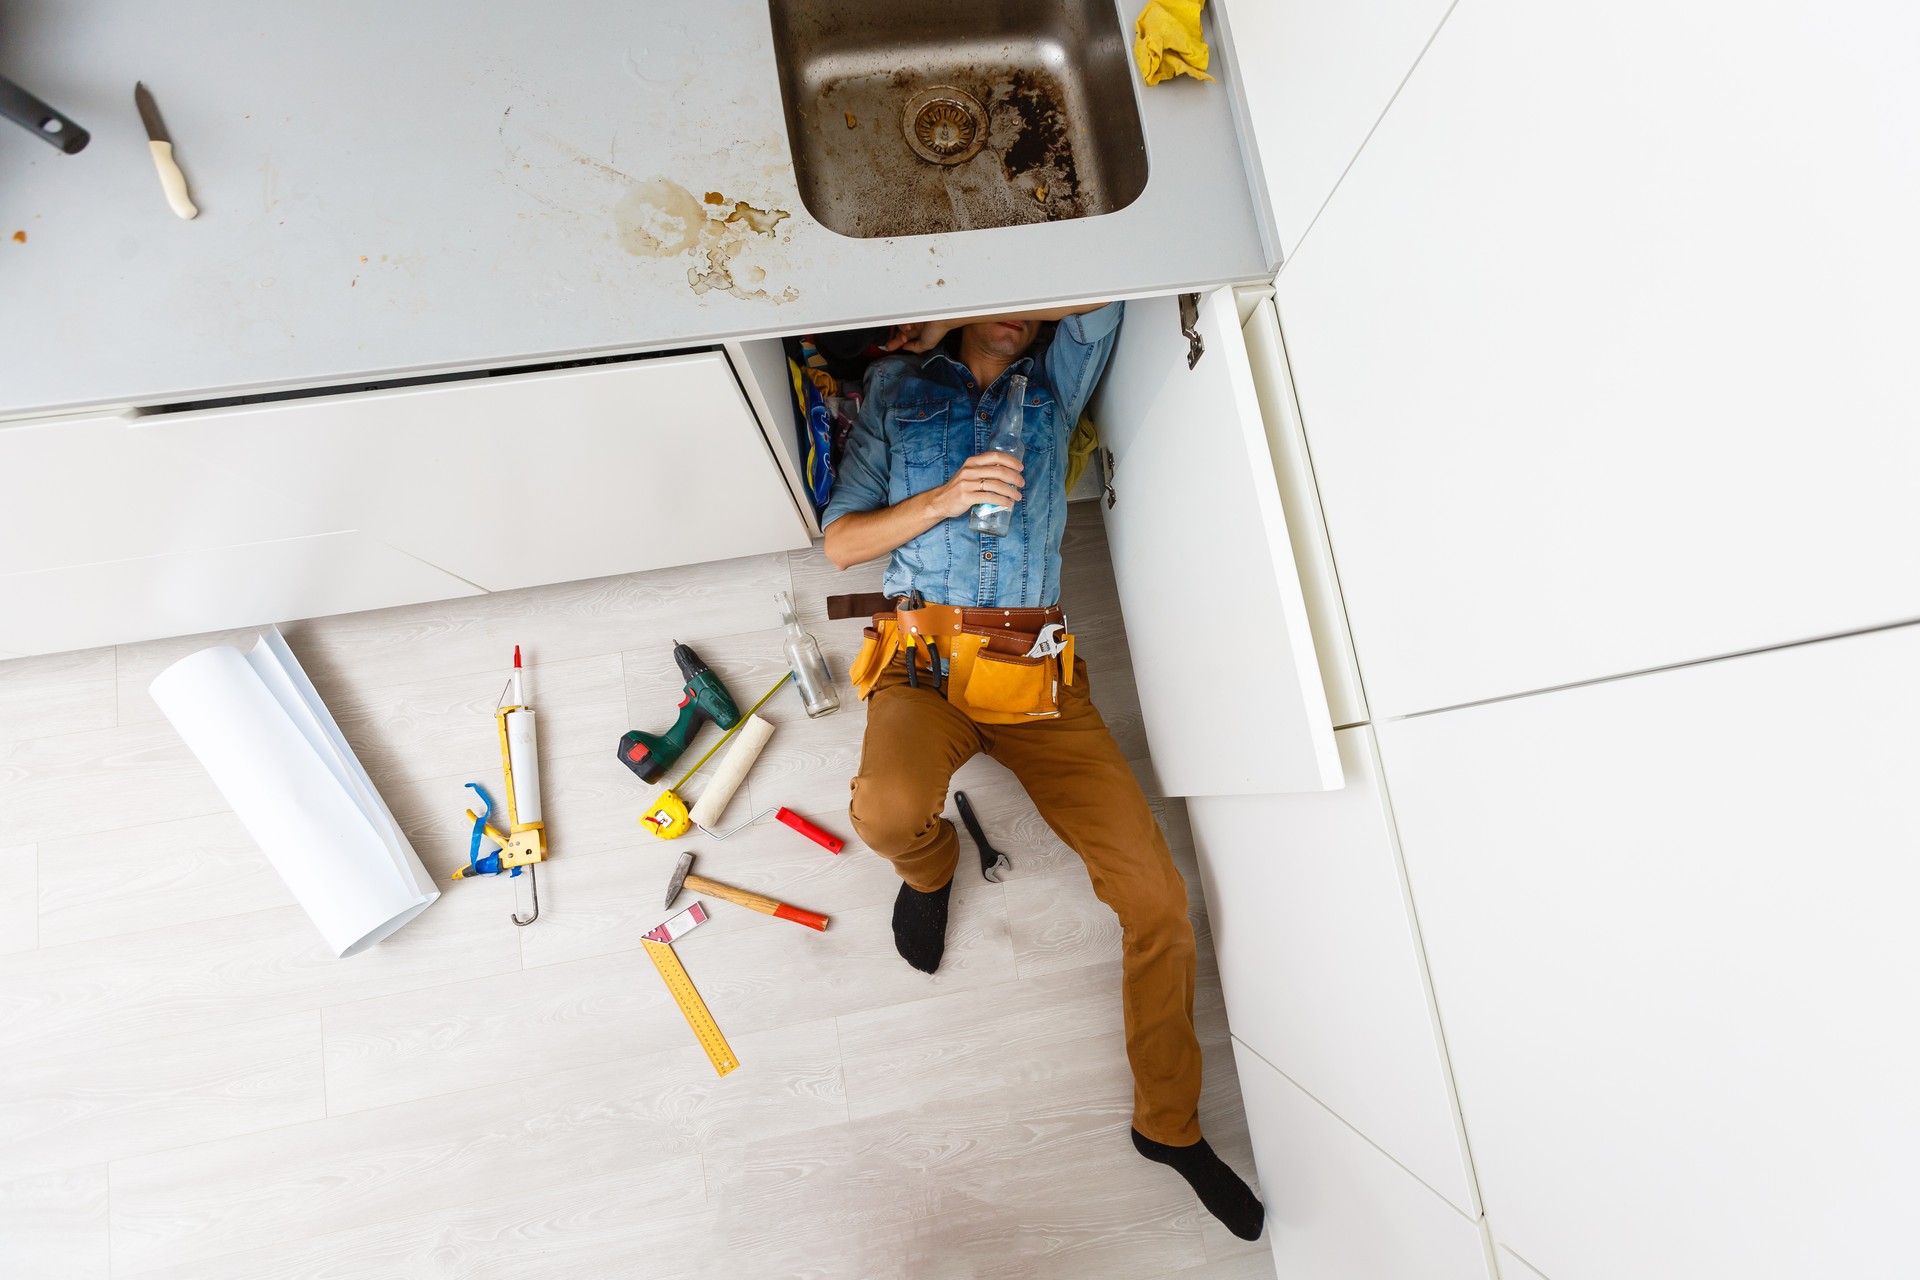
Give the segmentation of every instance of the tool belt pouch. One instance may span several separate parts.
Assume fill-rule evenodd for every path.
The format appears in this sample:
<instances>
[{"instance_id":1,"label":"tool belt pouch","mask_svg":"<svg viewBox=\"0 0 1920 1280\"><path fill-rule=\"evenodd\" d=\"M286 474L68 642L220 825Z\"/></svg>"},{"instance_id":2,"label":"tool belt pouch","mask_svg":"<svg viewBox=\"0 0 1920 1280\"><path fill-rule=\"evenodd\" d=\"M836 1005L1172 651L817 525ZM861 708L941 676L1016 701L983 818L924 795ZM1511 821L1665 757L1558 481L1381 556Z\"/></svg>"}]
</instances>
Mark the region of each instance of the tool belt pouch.
<instances>
[{"instance_id":1,"label":"tool belt pouch","mask_svg":"<svg viewBox=\"0 0 1920 1280\"><path fill-rule=\"evenodd\" d=\"M1022 653L997 652L987 636L963 633L944 644L950 655L947 694L949 701L976 722L991 724L1021 723L1059 716L1060 661L1057 656L1029 657Z\"/></svg>"},{"instance_id":2,"label":"tool belt pouch","mask_svg":"<svg viewBox=\"0 0 1920 1280\"><path fill-rule=\"evenodd\" d=\"M849 678L860 700L865 701L871 694L898 651L900 642L900 633L894 621L876 619L874 624L864 629L863 644L849 670Z\"/></svg>"}]
</instances>

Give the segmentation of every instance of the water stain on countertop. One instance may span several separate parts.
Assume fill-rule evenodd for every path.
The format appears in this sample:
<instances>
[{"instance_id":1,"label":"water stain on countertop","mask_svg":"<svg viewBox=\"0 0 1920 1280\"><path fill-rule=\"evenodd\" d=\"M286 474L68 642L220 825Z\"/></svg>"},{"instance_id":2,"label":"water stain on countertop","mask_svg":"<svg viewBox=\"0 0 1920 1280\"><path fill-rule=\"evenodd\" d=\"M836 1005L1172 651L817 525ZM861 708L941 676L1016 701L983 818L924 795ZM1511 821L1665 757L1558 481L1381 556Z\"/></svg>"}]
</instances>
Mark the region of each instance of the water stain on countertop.
<instances>
[{"instance_id":1,"label":"water stain on countertop","mask_svg":"<svg viewBox=\"0 0 1920 1280\"><path fill-rule=\"evenodd\" d=\"M634 258L686 259L686 285L696 296L719 290L742 300L783 304L798 299L800 291L790 286L771 289L765 285L770 271L785 267L781 225L792 214L762 198L759 203L702 186L701 194L665 176L642 177L628 173L545 130L503 119L504 161L500 175L545 208L547 216L590 225L610 216L609 238Z\"/></svg>"},{"instance_id":2,"label":"water stain on countertop","mask_svg":"<svg viewBox=\"0 0 1920 1280\"><path fill-rule=\"evenodd\" d=\"M658 177L635 182L614 206L615 235L622 248L632 255L665 258L692 253L696 260L687 272L688 285L697 295L719 290L745 300L761 300L782 304L799 298L799 291L789 286L774 294L764 287L766 268L752 263L736 269L734 260L763 240L776 240L778 223L792 216L784 209L758 207L711 190L703 198L670 179Z\"/></svg>"}]
</instances>

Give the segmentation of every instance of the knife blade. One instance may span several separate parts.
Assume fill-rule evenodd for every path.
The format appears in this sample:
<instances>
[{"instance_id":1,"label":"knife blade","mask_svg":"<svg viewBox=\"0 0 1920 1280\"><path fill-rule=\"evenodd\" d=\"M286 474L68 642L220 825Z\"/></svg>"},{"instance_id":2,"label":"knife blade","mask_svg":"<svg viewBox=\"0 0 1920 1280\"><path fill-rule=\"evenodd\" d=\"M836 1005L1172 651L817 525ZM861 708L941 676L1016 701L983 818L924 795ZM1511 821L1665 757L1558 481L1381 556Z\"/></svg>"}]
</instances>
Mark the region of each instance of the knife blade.
<instances>
[{"instance_id":1,"label":"knife blade","mask_svg":"<svg viewBox=\"0 0 1920 1280\"><path fill-rule=\"evenodd\" d=\"M152 96L143 83L137 82L134 91L135 104L149 138L149 145L164 193L173 212L183 219L193 219L199 211L190 198L184 176L173 156L172 144Z\"/></svg>"}]
</instances>

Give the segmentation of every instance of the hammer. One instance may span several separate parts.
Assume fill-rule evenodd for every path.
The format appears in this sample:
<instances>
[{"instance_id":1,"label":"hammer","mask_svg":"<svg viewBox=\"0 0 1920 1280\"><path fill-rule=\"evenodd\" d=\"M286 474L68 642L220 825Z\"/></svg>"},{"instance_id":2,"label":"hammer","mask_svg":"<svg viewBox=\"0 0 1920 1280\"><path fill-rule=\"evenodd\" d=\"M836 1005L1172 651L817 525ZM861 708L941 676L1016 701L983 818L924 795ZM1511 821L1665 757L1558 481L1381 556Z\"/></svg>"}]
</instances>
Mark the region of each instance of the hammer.
<instances>
[{"instance_id":1,"label":"hammer","mask_svg":"<svg viewBox=\"0 0 1920 1280\"><path fill-rule=\"evenodd\" d=\"M692 889L760 912L805 925L813 929L825 931L830 917L790 906L766 896L742 890L690 873L695 855L694 851L687 851L681 855L668 885L663 907L671 907L683 885Z\"/></svg>"}]
</instances>

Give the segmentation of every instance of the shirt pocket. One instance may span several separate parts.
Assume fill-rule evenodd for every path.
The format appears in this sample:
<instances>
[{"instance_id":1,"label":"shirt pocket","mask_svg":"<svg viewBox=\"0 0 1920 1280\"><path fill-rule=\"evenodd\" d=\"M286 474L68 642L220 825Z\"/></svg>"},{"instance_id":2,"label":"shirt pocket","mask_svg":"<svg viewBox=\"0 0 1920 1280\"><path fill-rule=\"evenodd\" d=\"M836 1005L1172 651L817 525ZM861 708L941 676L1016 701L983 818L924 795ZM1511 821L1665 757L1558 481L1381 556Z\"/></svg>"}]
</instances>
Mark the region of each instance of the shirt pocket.
<instances>
[{"instance_id":1,"label":"shirt pocket","mask_svg":"<svg viewBox=\"0 0 1920 1280\"><path fill-rule=\"evenodd\" d=\"M890 448L889 503L894 504L944 483L949 475L948 443L949 405L938 401L897 405L887 411L886 425Z\"/></svg>"}]
</instances>

